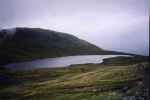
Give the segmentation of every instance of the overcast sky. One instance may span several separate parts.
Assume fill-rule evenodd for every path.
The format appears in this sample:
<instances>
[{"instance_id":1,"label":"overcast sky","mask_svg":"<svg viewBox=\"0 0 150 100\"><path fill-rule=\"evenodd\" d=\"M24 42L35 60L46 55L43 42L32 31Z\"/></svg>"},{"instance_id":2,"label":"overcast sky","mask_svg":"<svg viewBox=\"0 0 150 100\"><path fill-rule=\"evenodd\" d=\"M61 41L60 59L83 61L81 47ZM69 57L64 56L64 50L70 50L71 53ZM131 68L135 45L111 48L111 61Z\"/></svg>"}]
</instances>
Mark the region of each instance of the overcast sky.
<instances>
[{"instance_id":1,"label":"overcast sky","mask_svg":"<svg viewBox=\"0 0 150 100\"><path fill-rule=\"evenodd\" d=\"M74 35L93 43L102 48L112 50L116 50L134 53L142 54L147 55L149 50L149 4L150 4L149 0L0 0L0 28L23 27L34 27L50 29L55 30L62 32L66 32Z\"/></svg>"}]
</instances>

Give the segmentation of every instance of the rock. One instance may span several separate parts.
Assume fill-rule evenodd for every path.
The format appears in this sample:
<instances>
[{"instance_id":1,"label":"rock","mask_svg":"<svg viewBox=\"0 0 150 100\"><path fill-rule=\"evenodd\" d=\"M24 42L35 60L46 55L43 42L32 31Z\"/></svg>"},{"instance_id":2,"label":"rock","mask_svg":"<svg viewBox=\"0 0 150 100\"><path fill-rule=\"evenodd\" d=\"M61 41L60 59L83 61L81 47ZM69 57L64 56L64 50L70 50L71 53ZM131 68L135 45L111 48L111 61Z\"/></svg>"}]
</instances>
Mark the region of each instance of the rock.
<instances>
[{"instance_id":1,"label":"rock","mask_svg":"<svg viewBox=\"0 0 150 100\"><path fill-rule=\"evenodd\" d=\"M127 96L122 99L124 100L136 100L135 96Z\"/></svg>"}]
</instances>

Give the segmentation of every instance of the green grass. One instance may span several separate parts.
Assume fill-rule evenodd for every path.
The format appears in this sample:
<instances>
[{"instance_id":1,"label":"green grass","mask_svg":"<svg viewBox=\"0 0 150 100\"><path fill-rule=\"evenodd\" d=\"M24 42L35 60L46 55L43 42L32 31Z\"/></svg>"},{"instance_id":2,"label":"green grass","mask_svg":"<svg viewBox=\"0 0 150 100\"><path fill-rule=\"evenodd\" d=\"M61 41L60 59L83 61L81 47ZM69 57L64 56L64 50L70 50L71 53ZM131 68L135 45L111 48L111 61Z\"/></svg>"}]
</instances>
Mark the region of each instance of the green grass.
<instances>
[{"instance_id":1,"label":"green grass","mask_svg":"<svg viewBox=\"0 0 150 100\"><path fill-rule=\"evenodd\" d=\"M124 93L120 92L116 92L118 91L125 87L129 88L127 93L125 94L130 95L135 95L136 91L135 89L129 89L135 87L139 81L141 81L143 77L145 68L137 64L131 65L120 65L115 66L99 64L86 64L84 65L74 65L68 68L43 69L40 69L28 71L5 71L5 75L12 79L15 79L18 84L16 86L16 84L8 86L1 88L0 93L1 94L0 98L8 100L15 100L19 99L32 100L66 100L64 99L73 100L121 100L121 98L123 98ZM147 64L143 63L143 66Z\"/></svg>"}]
</instances>

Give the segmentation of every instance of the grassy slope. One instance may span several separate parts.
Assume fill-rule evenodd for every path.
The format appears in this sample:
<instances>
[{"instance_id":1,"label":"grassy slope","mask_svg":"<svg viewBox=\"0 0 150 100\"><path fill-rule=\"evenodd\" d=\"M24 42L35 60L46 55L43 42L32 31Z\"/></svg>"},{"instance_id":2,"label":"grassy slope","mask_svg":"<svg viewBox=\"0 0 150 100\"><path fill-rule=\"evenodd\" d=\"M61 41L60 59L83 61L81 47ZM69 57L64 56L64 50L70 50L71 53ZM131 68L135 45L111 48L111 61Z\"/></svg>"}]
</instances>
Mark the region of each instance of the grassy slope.
<instances>
[{"instance_id":1,"label":"grassy slope","mask_svg":"<svg viewBox=\"0 0 150 100\"><path fill-rule=\"evenodd\" d=\"M8 100L16 99L35 100L63 100L67 99L72 100L121 100L121 98L125 95L137 95L136 93L138 89L139 89L137 84L143 79L144 71L144 67L142 67L147 65L144 63L141 65L136 64L132 65L128 64L122 64L124 63L120 64L113 65L109 64L92 64L78 65L74 65L68 68L54 69L42 69L30 71L16 72L6 72L7 76L13 79L17 80L17 83L6 88L2 88L0 91L1 95L0 98L2 98ZM122 88L128 88L128 90L124 93L120 92L124 89Z\"/></svg>"}]
</instances>

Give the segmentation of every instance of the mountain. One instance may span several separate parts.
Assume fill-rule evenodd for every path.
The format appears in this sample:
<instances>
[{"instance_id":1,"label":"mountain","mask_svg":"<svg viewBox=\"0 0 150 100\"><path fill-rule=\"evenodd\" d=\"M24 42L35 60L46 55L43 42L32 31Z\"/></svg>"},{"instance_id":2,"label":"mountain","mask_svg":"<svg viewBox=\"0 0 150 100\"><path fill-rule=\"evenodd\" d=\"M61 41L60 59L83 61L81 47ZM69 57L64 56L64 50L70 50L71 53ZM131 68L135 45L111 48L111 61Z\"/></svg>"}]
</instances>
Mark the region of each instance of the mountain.
<instances>
[{"instance_id":1,"label":"mountain","mask_svg":"<svg viewBox=\"0 0 150 100\"><path fill-rule=\"evenodd\" d=\"M5 29L0 31L0 57L1 61L0 64L5 64L13 62L23 61L37 59L41 58L54 57L64 56L79 55L102 54L111 54L116 53L117 55L117 52L107 51L100 48L86 41L80 39L72 35L66 34L67 33L58 32L51 30L42 29L38 28L15 28L13 29Z\"/></svg>"}]
</instances>

